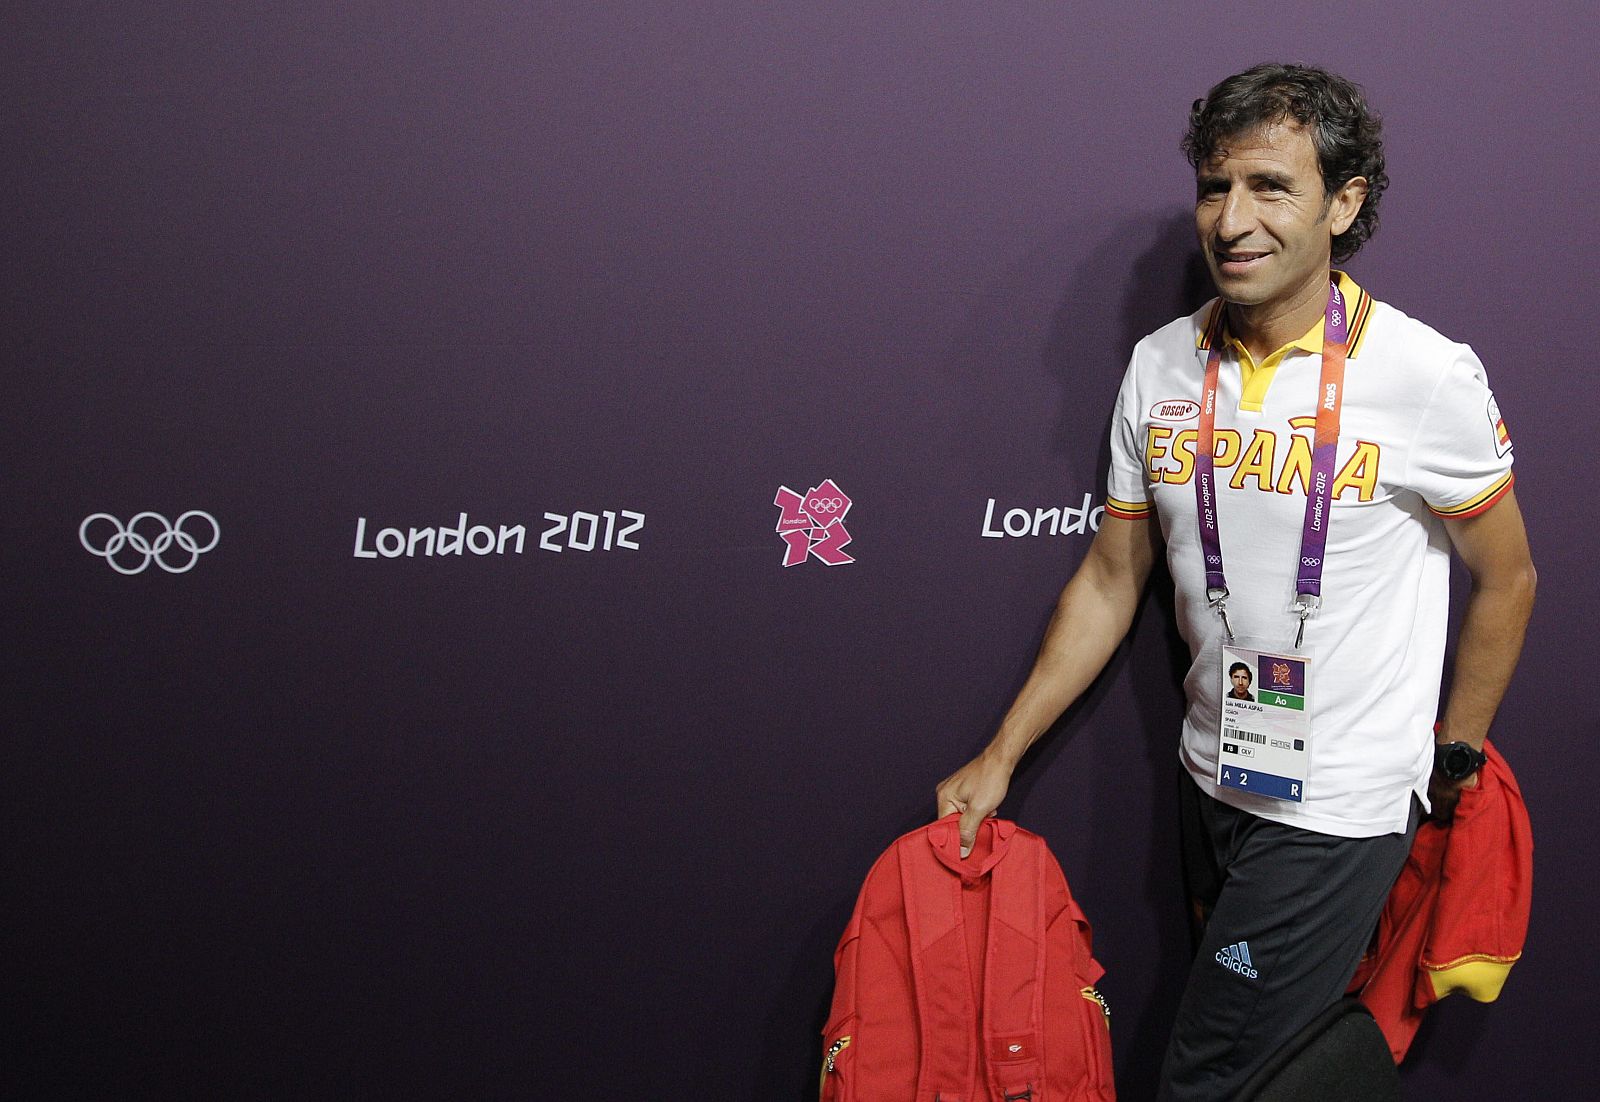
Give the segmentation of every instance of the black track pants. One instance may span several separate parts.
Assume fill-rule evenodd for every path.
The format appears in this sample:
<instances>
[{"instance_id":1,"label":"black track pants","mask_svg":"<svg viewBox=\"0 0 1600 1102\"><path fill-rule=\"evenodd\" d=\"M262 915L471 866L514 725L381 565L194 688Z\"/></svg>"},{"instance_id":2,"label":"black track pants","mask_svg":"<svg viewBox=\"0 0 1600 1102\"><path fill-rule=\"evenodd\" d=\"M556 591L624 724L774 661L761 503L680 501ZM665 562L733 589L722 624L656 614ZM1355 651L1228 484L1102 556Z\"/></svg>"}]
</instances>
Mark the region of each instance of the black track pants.
<instances>
[{"instance_id":1,"label":"black track pants","mask_svg":"<svg viewBox=\"0 0 1600 1102\"><path fill-rule=\"evenodd\" d=\"M1186 776L1181 777L1185 874L1199 913L1208 915L1181 1003L1165 1062L1161 1098L1166 1102L1234 1102L1239 1086L1284 1043L1343 994L1373 934L1383 904L1408 855L1420 811L1414 800L1407 832L1367 838L1343 838L1274 823L1210 798Z\"/></svg>"}]
</instances>

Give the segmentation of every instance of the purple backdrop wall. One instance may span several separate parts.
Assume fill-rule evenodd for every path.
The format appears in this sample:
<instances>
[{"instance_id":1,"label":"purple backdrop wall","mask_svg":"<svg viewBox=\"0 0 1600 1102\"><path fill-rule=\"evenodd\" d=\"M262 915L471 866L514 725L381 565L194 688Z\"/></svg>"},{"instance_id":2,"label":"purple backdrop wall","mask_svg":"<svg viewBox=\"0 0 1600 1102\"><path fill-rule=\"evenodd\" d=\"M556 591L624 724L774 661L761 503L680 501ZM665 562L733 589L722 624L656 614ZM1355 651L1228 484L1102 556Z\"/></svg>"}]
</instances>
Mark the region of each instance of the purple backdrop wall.
<instances>
[{"instance_id":1,"label":"purple backdrop wall","mask_svg":"<svg viewBox=\"0 0 1600 1102\"><path fill-rule=\"evenodd\" d=\"M1263 58L1316 60L1358 79L1387 116L1393 181L1380 234L1352 269L1378 295L1480 351L1516 439L1520 490L1544 584L1524 665L1497 729L1535 814L1539 880L1528 950L1498 1005L1440 1008L1404 1071L1411 1098L1568 1098L1598 1071L1587 1031L1595 892L1588 759L1600 697L1587 663L1597 587L1584 546L1593 510L1563 492L1598 475L1583 440L1600 228L1585 197L1599 170L1591 5L1405 7L1294 3L1206 6L853 3L767 11L730 3L36 4L7 15L4 328L11 603L3 807L7 983L17 1013L0 1076L13 1097L629 1097L796 1100L813 1090L832 947L872 857L931 813L932 786L983 742L1026 670L1055 592L1086 548L1086 533L994 537L1009 510L1099 503L1109 405L1133 340L1207 296L1189 244L1190 175L1175 147L1188 103L1220 77ZM1029 763L1004 810L1049 839L1098 929L1123 1098L1149 1098L1186 951L1175 884L1173 747L1179 704L1166 610L1154 595L1109 671ZM849 497L850 564L784 566L774 494L833 480ZM109 562L90 553L141 510L146 539L191 509L215 519L191 516L156 563L128 544ZM462 512L476 553L387 557L400 530L457 525Z\"/></svg>"}]
</instances>

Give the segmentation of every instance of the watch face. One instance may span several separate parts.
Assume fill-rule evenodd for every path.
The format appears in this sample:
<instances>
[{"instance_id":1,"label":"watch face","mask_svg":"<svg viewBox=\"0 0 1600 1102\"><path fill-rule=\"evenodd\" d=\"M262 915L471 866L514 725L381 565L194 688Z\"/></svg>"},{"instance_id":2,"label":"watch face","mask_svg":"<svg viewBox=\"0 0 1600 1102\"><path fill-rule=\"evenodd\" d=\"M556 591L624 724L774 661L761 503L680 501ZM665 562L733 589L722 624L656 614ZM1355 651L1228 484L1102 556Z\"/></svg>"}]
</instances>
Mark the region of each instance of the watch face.
<instances>
[{"instance_id":1,"label":"watch face","mask_svg":"<svg viewBox=\"0 0 1600 1102\"><path fill-rule=\"evenodd\" d=\"M1468 745L1461 743L1454 743L1444 748L1441 756L1440 771L1447 778L1453 780L1461 780L1472 774L1478 766L1477 757Z\"/></svg>"}]
</instances>

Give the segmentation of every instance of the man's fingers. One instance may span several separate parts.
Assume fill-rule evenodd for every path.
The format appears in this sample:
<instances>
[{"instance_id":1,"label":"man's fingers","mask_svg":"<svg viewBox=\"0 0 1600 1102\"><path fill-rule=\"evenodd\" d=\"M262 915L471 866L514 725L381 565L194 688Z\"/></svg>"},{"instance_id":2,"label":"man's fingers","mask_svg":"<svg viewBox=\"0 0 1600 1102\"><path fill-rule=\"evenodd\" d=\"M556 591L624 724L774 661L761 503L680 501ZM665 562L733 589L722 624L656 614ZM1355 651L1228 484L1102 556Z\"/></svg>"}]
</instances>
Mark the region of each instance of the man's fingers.
<instances>
[{"instance_id":1,"label":"man's fingers","mask_svg":"<svg viewBox=\"0 0 1600 1102\"><path fill-rule=\"evenodd\" d=\"M980 758L969 764L937 787L935 795L940 819L952 814L959 814L960 857L966 859L975 845L979 827L984 819L998 815L998 805L1005 799L1007 773L1003 774Z\"/></svg>"},{"instance_id":2,"label":"man's fingers","mask_svg":"<svg viewBox=\"0 0 1600 1102\"><path fill-rule=\"evenodd\" d=\"M986 815L970 807L962 815L960 822L959 833L961 847L960 856L964 859L969 856L971 851L975 844L978 827Z\"/></svg>"}]
</instances>

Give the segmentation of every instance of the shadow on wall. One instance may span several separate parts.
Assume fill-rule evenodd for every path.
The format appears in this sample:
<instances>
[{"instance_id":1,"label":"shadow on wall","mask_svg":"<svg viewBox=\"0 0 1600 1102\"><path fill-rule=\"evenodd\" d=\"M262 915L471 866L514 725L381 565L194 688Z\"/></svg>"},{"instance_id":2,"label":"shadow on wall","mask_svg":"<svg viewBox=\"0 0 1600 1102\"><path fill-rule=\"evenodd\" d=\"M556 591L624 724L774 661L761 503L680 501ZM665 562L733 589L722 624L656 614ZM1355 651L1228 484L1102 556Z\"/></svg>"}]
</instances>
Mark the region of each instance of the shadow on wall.
<instances>
[{"instance_id":1,"label":"shadow on wall","mask_svg":"<svg viewBox=\"0 0 1600 1102\"><path fill-rule=\"evenodd\" d=\"M1199 307L1213 292L1194 239L1191 213L1181 208L1108 223L1101 221L1068 222L1042 231L1035 245L986 285L968 291L971 307L955 332L937 375L948 478L970 477L974 486L1018 485L1046 474L1051 485L1064 479L1100 494L1108 458L1106 430L1112 405L1134 343L1158 327ZM1039 432L1049 433L1049 453L1062 459L1047 472L1017 469L1019 463L1037 464ZM1085 446L1090 432L1099 438L1097 484L1091 484ZM1042 424L1039 415L1048 409L1055 417Z\"/></svg>"},{"instance_id":2,"label":"shadow on wall","mask_svg":"<svg viewBox=\"0 0 1600 1102\"><path fill-rule=\"evenodd\" d=\"M1076 426L1084 423L1085 412L1106 423L1111 404L1098 411L1083 411L1067 398L1083 383L1079 377L1084 364L1119 364L1115 377L1118 383L1136 342L1174 319L1193 312L1214 295L1213 285L1195 241L1193 214L1186 210L1122 221L1078 269L1068 293L1055 314L1042 359L1048 372L1057 378L1063 390L1054 442L1056 451L1066 451ZM1102 488L1109 461L1109 431L1104 433L1097 472ZM1122 268L1134 247L1138 249L1130 271Z\"/></svg>"},{"instance_id":3,"label":"shadow on wall","mask_svg":"<svg viewBox=\"0 0 1600 1102\"><path fill-rule=\"evenodd\" d=\"M1095 837L1128 837L1129 788L1141 785L1148 800L1147 850L1141 855L1096 845L1092 880L1113 883L1131 866L1141 870L1137 897L1147 919L1135 925L1156 928L1155 940L1139 953L1150 960L1143 999L1132 999L1134 1013L1119 1019L1116 1042L1118 1096L1130 1099L1154 1098L1169 1033L1192 954L1178 857L1176 748L1183 709L1181 684L1191 660L1176 631L1171 578L1159 562L1127 640L1098 680L1043 743L1040 766L1047 766L1069 741L1076 743L1089 715L1116 714L1116 700L1100 711L1109 684L1123 675L1140 690L1132 695L1143 752L1129 761L1138 765L1118 777L1114 771L1095 770ZM1135 344L1152 331L1199 308L1215 292L1194 240L1192 214L1179 211L1122 223L1081 264L1054 318L1043 353L1043 364L1063 389L1052 450L1067 451L1077 428L1094 416L1101 425L1094 484L1103 493L1110 462L1110 413L1126 362ZM1081 393L1086 354L1088 363L1114 362L1120 365L1098 411L1075 409L1070 396Z\"/></svg>"}]
</instances>

